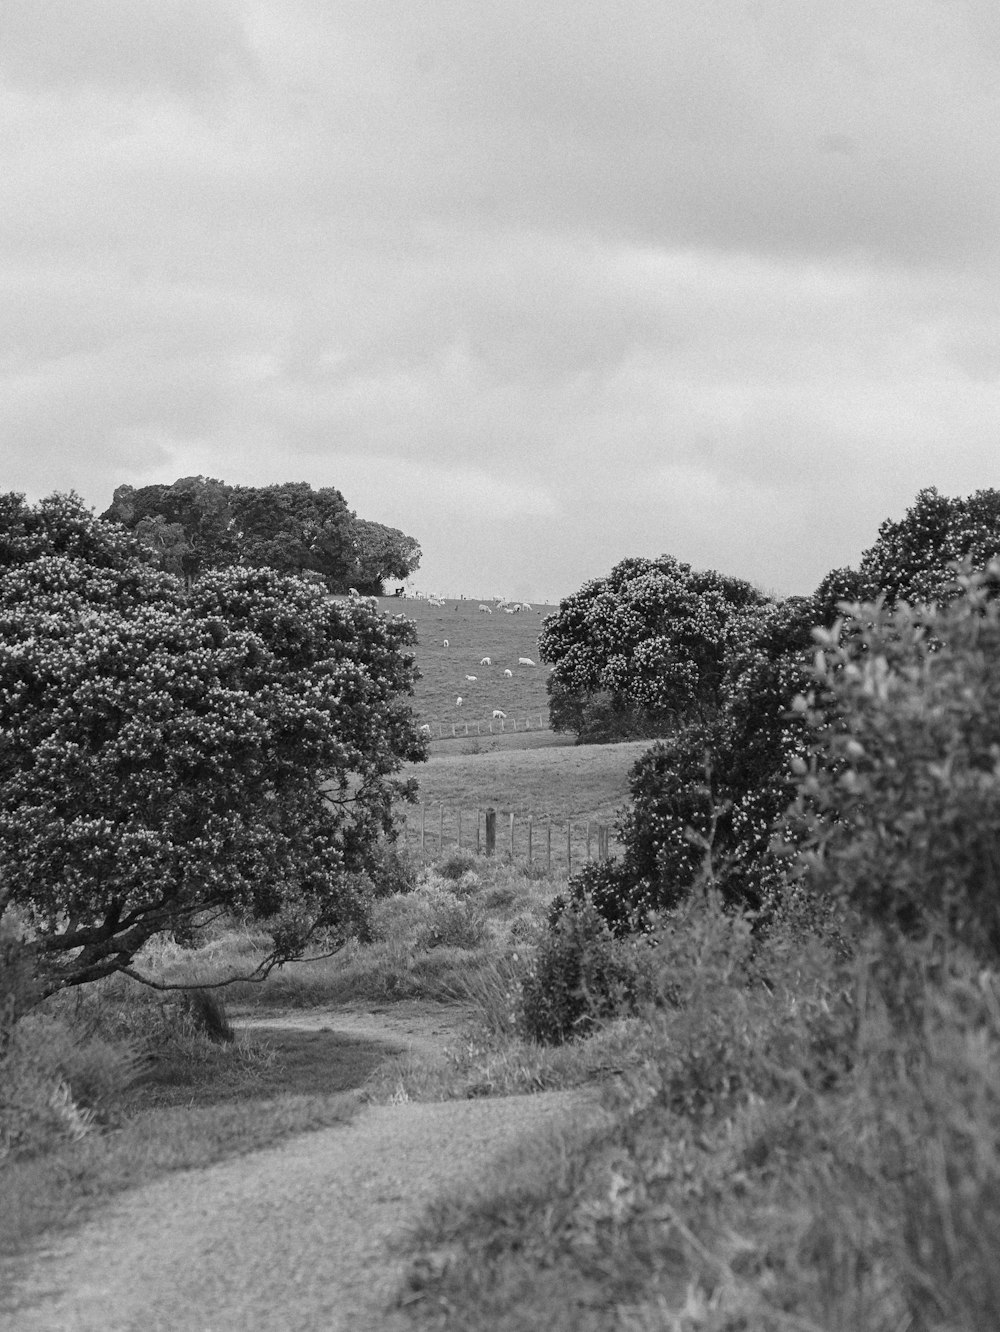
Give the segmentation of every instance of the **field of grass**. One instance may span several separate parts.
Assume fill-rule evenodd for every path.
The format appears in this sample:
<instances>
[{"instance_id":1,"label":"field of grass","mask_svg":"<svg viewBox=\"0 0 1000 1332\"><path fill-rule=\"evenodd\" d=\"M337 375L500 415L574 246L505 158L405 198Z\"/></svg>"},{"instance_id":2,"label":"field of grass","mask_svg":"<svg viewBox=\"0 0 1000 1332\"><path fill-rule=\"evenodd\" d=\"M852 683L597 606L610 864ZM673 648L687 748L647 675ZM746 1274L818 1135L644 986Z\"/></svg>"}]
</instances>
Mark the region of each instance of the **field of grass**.
<instances>
[{"instance_id":1,"label":"field of grass","mask_svg":"<svg viewBox=\"0 0 1000 1332\"><path fill-rule=\"evenodd\" d=\"M649 745L648 740L609 745L554 746L524 749L506 748L477 753L457 753L450 749L434 751L426 764L411 765L406 774L418 778L421 801L469 809L493 807L502 812L528 813L562 822L574 819L611 823L628 796L628 772Z\"/></svg>"},{"instance_id":2,"label":"field of grass","mask_svg":"<svg viewBox=\"0 0 1000 1332\"><path fill-rule=\"evenodd\" d=\"M418 626L416 659L423 678L417 683L413 705L421 723L430 724L436 737L439 725L450 735L453 724L472 725L473 733L477 721L486 732L494 709L501 709L520 728L529 716L534 727L549 714L546 687L548 670L539 660L537 640L542 618L557 608L549 606L534 606L532 610L509 615L494 607L492 615L481 613L475 600L448 600L441 608L430 605L426 600L380 598L379 607L386 615L403 614ZM518 666L521 656L536 661L536 667ZM491 666L479 665L484 657L491 658ZM513 671L511 679L504 676L505 669ZM456 706L456 698L463 697L463 706Z\"/></svg>"},{"instance_id":3,"label":"field of grass","mask_svg":"<svg viewBox=\"0 0 1000 1332\"><path fill-rule=\"evenodd\" d=\"M610 745L537 745L514 748L514 743L554 737L550 734L503 737L503 744L488 741L436 748L427 763L412 765L406 772L419 782L419 805L399 807L396 814L410 846L433 858L461 845L478 849L484 845L486 809L497 811L497 846L499 853L524 864L527 860L564 873L597 854L597 827L608 827L612 854L616 843L614 827L618 812L628 799L628 773L637 759L648 747L647 740ZM533 823L529 846L529 816Z\"/></svg>"}]
</instances>

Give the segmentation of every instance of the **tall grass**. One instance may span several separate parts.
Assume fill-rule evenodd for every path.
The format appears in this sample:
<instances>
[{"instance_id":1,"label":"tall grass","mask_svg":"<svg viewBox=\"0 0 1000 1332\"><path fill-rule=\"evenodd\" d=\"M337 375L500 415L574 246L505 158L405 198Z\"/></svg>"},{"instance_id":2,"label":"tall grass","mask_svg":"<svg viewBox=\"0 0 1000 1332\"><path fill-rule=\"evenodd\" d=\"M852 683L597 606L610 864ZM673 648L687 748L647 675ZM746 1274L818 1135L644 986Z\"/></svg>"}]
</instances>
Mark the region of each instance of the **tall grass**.
<instances>
[{"instance_id":1,"label":"tall grass","mask_svg":"<svg viewBox=\"0 0 1000 1332\"><path fill-rule=\"evenodd\" d=\"M644 1020L610 1027L617 1071L608 1083L613 1125L596 1138L589 1131L565 1148L574 1162L543 1206L531 1181L513 1167L497 1172L492 1193L473 1202L456 1197L436 1210L421 1239L430 1250L447 1244L450 1262L412 1307L440 1326L651 1328L857 1331L985 1332L1000 1323L1000 983L956 949L943 958L907 943L887 970L882 951L864 946L851 963L820 941L779 934L762 943L742 919L697 902L672 921L656 951L660 999Z\"/></svg>"}]
</instances>

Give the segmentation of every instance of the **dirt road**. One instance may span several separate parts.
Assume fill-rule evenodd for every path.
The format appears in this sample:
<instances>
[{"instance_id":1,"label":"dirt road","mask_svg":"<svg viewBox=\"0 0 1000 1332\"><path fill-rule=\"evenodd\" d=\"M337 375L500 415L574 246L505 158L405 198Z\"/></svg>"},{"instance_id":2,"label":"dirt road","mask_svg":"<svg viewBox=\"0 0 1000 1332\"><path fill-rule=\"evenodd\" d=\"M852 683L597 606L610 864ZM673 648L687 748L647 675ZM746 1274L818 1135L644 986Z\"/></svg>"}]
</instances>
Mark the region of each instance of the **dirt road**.
<instances>
[{"instance_id":1,"label":"dirt road","mask_svg":"<svg viewBox=\"0 0 1000 1332\"><path fill-rule=\"evenodd\" d=\"M399 1243L435 1195L457 1188L471 1188L488 1163L515 1153L572 1120L598 1114L593 1098L582 1092L558 1092L527 1097L367 1106L351 1124L301 1136L276 1147L203 1170L174 1174L118 1200L77 1231L18 1262L15 1312L0 1316L1 1332L255 1332L329 1332L403 1329L408 1323L392 1306L408 1265ZM411 1022L412 1048L430 1048L435 1038Z\"/></svg>"}]
</instances>

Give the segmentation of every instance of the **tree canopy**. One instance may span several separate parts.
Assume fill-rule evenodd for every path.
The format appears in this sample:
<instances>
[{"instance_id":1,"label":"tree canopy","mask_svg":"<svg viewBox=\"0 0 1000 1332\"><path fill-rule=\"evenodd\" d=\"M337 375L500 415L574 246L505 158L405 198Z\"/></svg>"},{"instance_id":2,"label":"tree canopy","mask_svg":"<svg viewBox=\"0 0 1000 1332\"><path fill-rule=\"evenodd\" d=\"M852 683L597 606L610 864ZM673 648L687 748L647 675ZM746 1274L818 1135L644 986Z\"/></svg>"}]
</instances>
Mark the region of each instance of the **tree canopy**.
<instances>
[{"instance_id":1,"label":"tree canopy","mask_svg":"<svg viewBox=\"0 0 1000 1332\"><path fill-rule=\"evenodd\" d=\"M539 640L540 655L554 667L549 682L554 726L587 735L594 713L602 705L615 716L617 725L632 726L638 734L656 735L686 719L708 719L721 703L726 676L734 657L745 650L762 626L768 600L747 582L708 571L700 572L666 554L658 559L633 558L620 562L606 578L593 580L561 603L558 611L545 620Z\"/></svg>"},{"instance_id":2,"label":"tree canopy","mask_svg":"<svg viewBox=\"0 0 1000 1332\"><path fill-rule=\"evenodd\" d=\"M1000 489L981 489L967 498L942 496L933 486L920 490L901 520L886 519L879 528L877 540L863 553L857 570L839 569L826 576L816 594L817 601L828 608L838 599L851 602L872 601L881 596L888 602L940 602L959 594L954 565L967 564L974 570L984 570L1000 553Z\"/></svg>"},{"instance_id":3,"label":"tree canopy","mask_svg":"<svg viewBox=\"0 0 1000 1332\"><path fill-rule=\"evenodd\" d=\"M204 571L235 566L272 568L281 573L316 576L330 591L345 592L351 585L366 593L380 594L385 577L406 578L418 567L421 551L416 539L380 524L356 517L339 490L329 487L314 489L306 483L288 483L260 487L232 486L222 481L198 476L180 479L171 485L119 486L102 518L116 521L135 533L163 570L191 578Z\"/></svg>"},{"instance_id":4,"label":"tree canopy","mask_svg":"<svg viewBox=\"0 0 1000 1332\"><path fill-rule=\"evenodd\" d=\"M425 753L406 698L413 684L412 625L401 617L386 619L365 599L334 603L320 588L269 569L230 568L204 574L191 586L150 564L142 545L119 525L96 520L76 496L53 496L33 508L17 495L0 500L0 909L15 908L36 954L42 994L131 968L137 952L153 934L185 926L200 912L226 910L268 920L275 946L265 965L299 956L316 931L348 931L360 908L357 880L378 835L390 831L392 799L407 789L397 776L402 762Z\"/></svg>"}]
</instances>

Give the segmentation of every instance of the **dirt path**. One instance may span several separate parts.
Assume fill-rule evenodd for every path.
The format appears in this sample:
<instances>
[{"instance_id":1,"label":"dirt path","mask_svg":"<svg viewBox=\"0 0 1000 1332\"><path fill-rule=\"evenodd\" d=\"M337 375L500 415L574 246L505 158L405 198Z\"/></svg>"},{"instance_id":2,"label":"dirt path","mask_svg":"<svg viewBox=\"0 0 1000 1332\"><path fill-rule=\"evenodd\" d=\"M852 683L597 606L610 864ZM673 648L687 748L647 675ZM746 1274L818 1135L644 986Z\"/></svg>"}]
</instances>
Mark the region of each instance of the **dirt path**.
<instances>
[{"instance_id":1,"label":"dirt path","mask_svg":"<svg viewBox=\"0 0 1000 1332\"><path fill-rule=\"evenodd\" d=\"M593 1098L579 1091L486 1100L368 1106L351 1124L304 1135L278 1146L203 1170L175 1174L119 1199L78 1231L29 1256L16 1290L17 1312L0 1316L1 1332L236 1332L295 1332L394 1331L408 1326L404 1316L390 1309L408 1265L395 1248L434 1197L457 1187L472 1187L486 1166L575 1118L598 1114ZM454 1033L412 1014L389 1016L381 1030L391 1045L432 1051ZM383 1014L351 1014L346 1023L355 1033L369 1036ZM341 1031L341 1014L309 1016Z\"/></svg>"}]
</instances>

